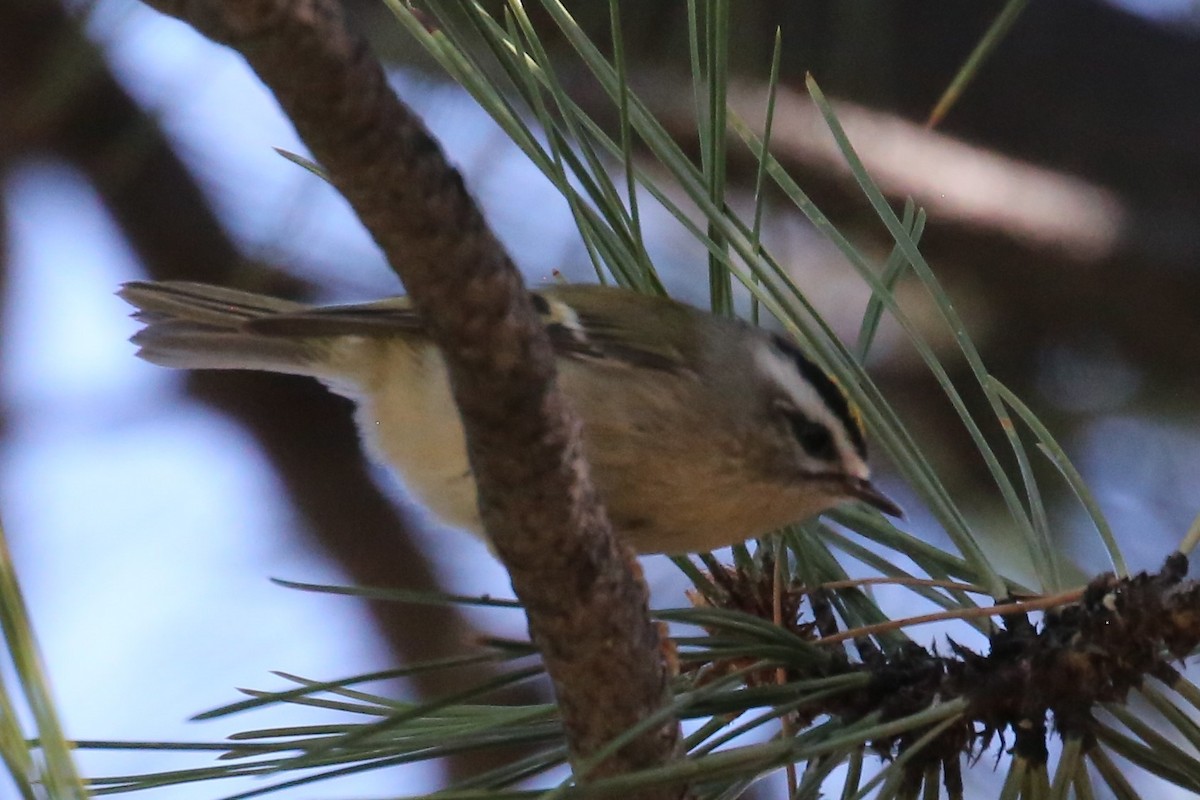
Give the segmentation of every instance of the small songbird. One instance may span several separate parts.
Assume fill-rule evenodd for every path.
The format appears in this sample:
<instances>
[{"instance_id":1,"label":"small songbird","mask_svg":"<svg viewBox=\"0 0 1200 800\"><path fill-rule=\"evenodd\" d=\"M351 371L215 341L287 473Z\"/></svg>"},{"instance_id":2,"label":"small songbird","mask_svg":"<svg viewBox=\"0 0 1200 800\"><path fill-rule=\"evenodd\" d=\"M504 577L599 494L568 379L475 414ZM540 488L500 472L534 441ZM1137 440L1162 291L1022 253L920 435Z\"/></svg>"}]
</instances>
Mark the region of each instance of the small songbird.
<instances>
[{"instance_id":1,"label":"small songbird","mask_svg":"<svg viewBox=\"0 0 1200 800\"><path fill-rule=\"evenodd\" d=\"M681 553L716 549L813 516L846 501L860 500L887 514L901 516L899 507L870 484L864 433L859 414L838 385L784 337L667 299L599 285L560 285L531 293L556 353L559 385L582 419L585 453L617 535L643 553ZM127 282L119 292L146 326L132 338L142 359L162 366L190 369L245 369L311 376L356 402L358 427L369 453L398 472L409 487L443 521L483 535L462 427L451 396L446 367L420 316L403 296L359 305L315 306L209 285L174 282Z\"/></svg>"}]
</instances>

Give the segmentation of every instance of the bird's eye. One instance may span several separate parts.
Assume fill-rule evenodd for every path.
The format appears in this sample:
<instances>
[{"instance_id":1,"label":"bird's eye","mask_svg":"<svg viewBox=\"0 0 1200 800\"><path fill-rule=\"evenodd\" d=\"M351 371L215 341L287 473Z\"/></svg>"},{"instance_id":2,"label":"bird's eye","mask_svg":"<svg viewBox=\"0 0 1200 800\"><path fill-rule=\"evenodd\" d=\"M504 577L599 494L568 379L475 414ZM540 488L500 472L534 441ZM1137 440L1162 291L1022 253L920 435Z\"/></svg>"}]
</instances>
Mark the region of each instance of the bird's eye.
<instances>
[{"instance_id":1,"label":"bird's eye","mask_svg":"<svg viewBox=\"0 0 1200 800\"><path fill-rule=\"evenodd\" d=\"M819 460L829 462L836 460L838 454L832 433L822 424L812 420L802 413L792 409L782 411L794 437L808 455Z\"/></svg>"}]
</instances>

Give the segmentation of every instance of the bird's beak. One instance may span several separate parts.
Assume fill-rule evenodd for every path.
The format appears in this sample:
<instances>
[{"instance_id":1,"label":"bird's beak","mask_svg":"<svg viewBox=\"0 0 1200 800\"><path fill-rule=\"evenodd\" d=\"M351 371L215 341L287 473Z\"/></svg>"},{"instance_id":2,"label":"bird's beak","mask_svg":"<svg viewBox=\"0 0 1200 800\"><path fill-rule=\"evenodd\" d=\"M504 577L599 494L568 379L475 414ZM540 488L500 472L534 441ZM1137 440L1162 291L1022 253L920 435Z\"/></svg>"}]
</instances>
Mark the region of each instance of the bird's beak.
<instances>
[{"instance_id":1,"label":"bird's beak","mask_svg":"<svg viewBox=\"0 0 1200 800\"><path fill-rule=\"evenodd\" d=\"M904 518L904 513L900 506L877 489L867 480L859 478L850 478L845 485L846 492L849 496L862 501L888 515L897 518Z\"/></svg>"}]
</instances>

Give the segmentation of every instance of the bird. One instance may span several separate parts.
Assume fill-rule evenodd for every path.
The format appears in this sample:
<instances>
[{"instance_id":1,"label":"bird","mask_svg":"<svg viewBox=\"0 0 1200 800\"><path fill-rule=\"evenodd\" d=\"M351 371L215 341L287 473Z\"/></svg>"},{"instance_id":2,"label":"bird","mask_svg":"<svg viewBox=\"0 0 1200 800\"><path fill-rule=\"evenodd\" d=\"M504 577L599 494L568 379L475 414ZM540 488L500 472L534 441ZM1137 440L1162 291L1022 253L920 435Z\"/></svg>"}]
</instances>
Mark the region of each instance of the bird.
<instances>
[{"instance_id":1,"label":"bird","mask_svg":"<svg viewBox=\"0 0 1200 800\"><path fill-rule=\"evenodd\" d=\"M904 516L899 506L871 484L864 428L860 414L841 386L786 337L664 297L602 285L562 284L531 290L531 299L554 349L558 384L581 419L584 452L616 535L640 554L705 552L762 535L858 500L889 516ZM394 470L416 497L444 523L484 536L463 428L454 406L445 364L413 302L402 296L358 304L318 306L212 285L181 281L136 281L123 284L117 294L136 309L133 315L143 326L131 339L140 358L157 365L178 369L255 370L313 377L355 402L357 427L368 455Z\"/></svg>"}]
</instances>

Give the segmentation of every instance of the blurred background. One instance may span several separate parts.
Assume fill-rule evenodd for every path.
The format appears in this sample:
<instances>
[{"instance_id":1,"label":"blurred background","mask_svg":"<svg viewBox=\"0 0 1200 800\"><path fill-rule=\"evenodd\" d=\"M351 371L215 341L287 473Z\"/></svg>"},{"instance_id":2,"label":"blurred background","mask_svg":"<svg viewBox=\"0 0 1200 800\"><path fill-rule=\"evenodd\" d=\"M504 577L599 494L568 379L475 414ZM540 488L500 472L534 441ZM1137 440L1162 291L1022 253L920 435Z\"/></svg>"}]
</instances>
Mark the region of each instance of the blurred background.
<instances>
[{"instance_id":1,"label":"blurred background","mask_svg":"<svg viewBox=\"0 0 1200 800\"><path fill-rule=\"evenodd\" d=\"M367 603L279 588L267 578L509 595L503 572L478 541L434 524L406 502L401 485L363 462L345 403L304 380L252 374L180 375L139 363L126 339L136 329L113 290L124 280L186 278L320 301L366 300L402 290L344 203L322 182L271 150L305 152L271 100L238 58L132 0L0 0L0 509L69 734L80 739L218 739L239 728L313 719L308 715L184 724L186 717L237 698L235 687L284 688L272 668L319 680L462 652L482 631L522 637L521 617ZM783 29L783 83L774 137L777 156L824 211L882 259L891 243L820 129L802 86L807 71L841 104L842 119L872 172L897 204L910 195L930 212L922 249L945 284L990 368L1040 413L1089 480L1134 569L1156 569L1200 508L1200 6L1184 0L1031 3L1001 47L936 130L925 125L932 107L1003 4L912 4L882 0L743 0L735 5L732 106L759 119L775 27ZM392 69L400 95L425 118L531 282L593 279L567 207L466 95L435 72L377 2L353 0L346 7ZM870 369L922 442L1007 572L1030 574L982 463L935 384L896 331L885 328ZM686 147L695 149L684 3L642 0L622 6L631 81ZM765 239L841 335L854 337L867 295L831 247L780 201L767 216ZM647 247L676 295L705 303L704 252L681 228L650 208ZM1068 492L1047 490L1055 533L1083 579L1108 567L1102 551ZM338 785L343 796L432 790L466 762L362 776ZM755 166L745 153L730 153L731 204L750 207ZM682 583L669 562L646 561L659 605L681 604ZM883 463L883 487L907 503L914 532L946 544ZM472 678L439 672L393 691L428 697ZM568 3L599 41L607 41L608 3ZM143 756L87 755L90 774L147 769ZM611 114L592 85L565 64L562 80L602 119ZM954 377L969 385L966 367L929 318ZM159 796L208 798L229 790L189 786Z\"/></svg>"}]
</instances>

